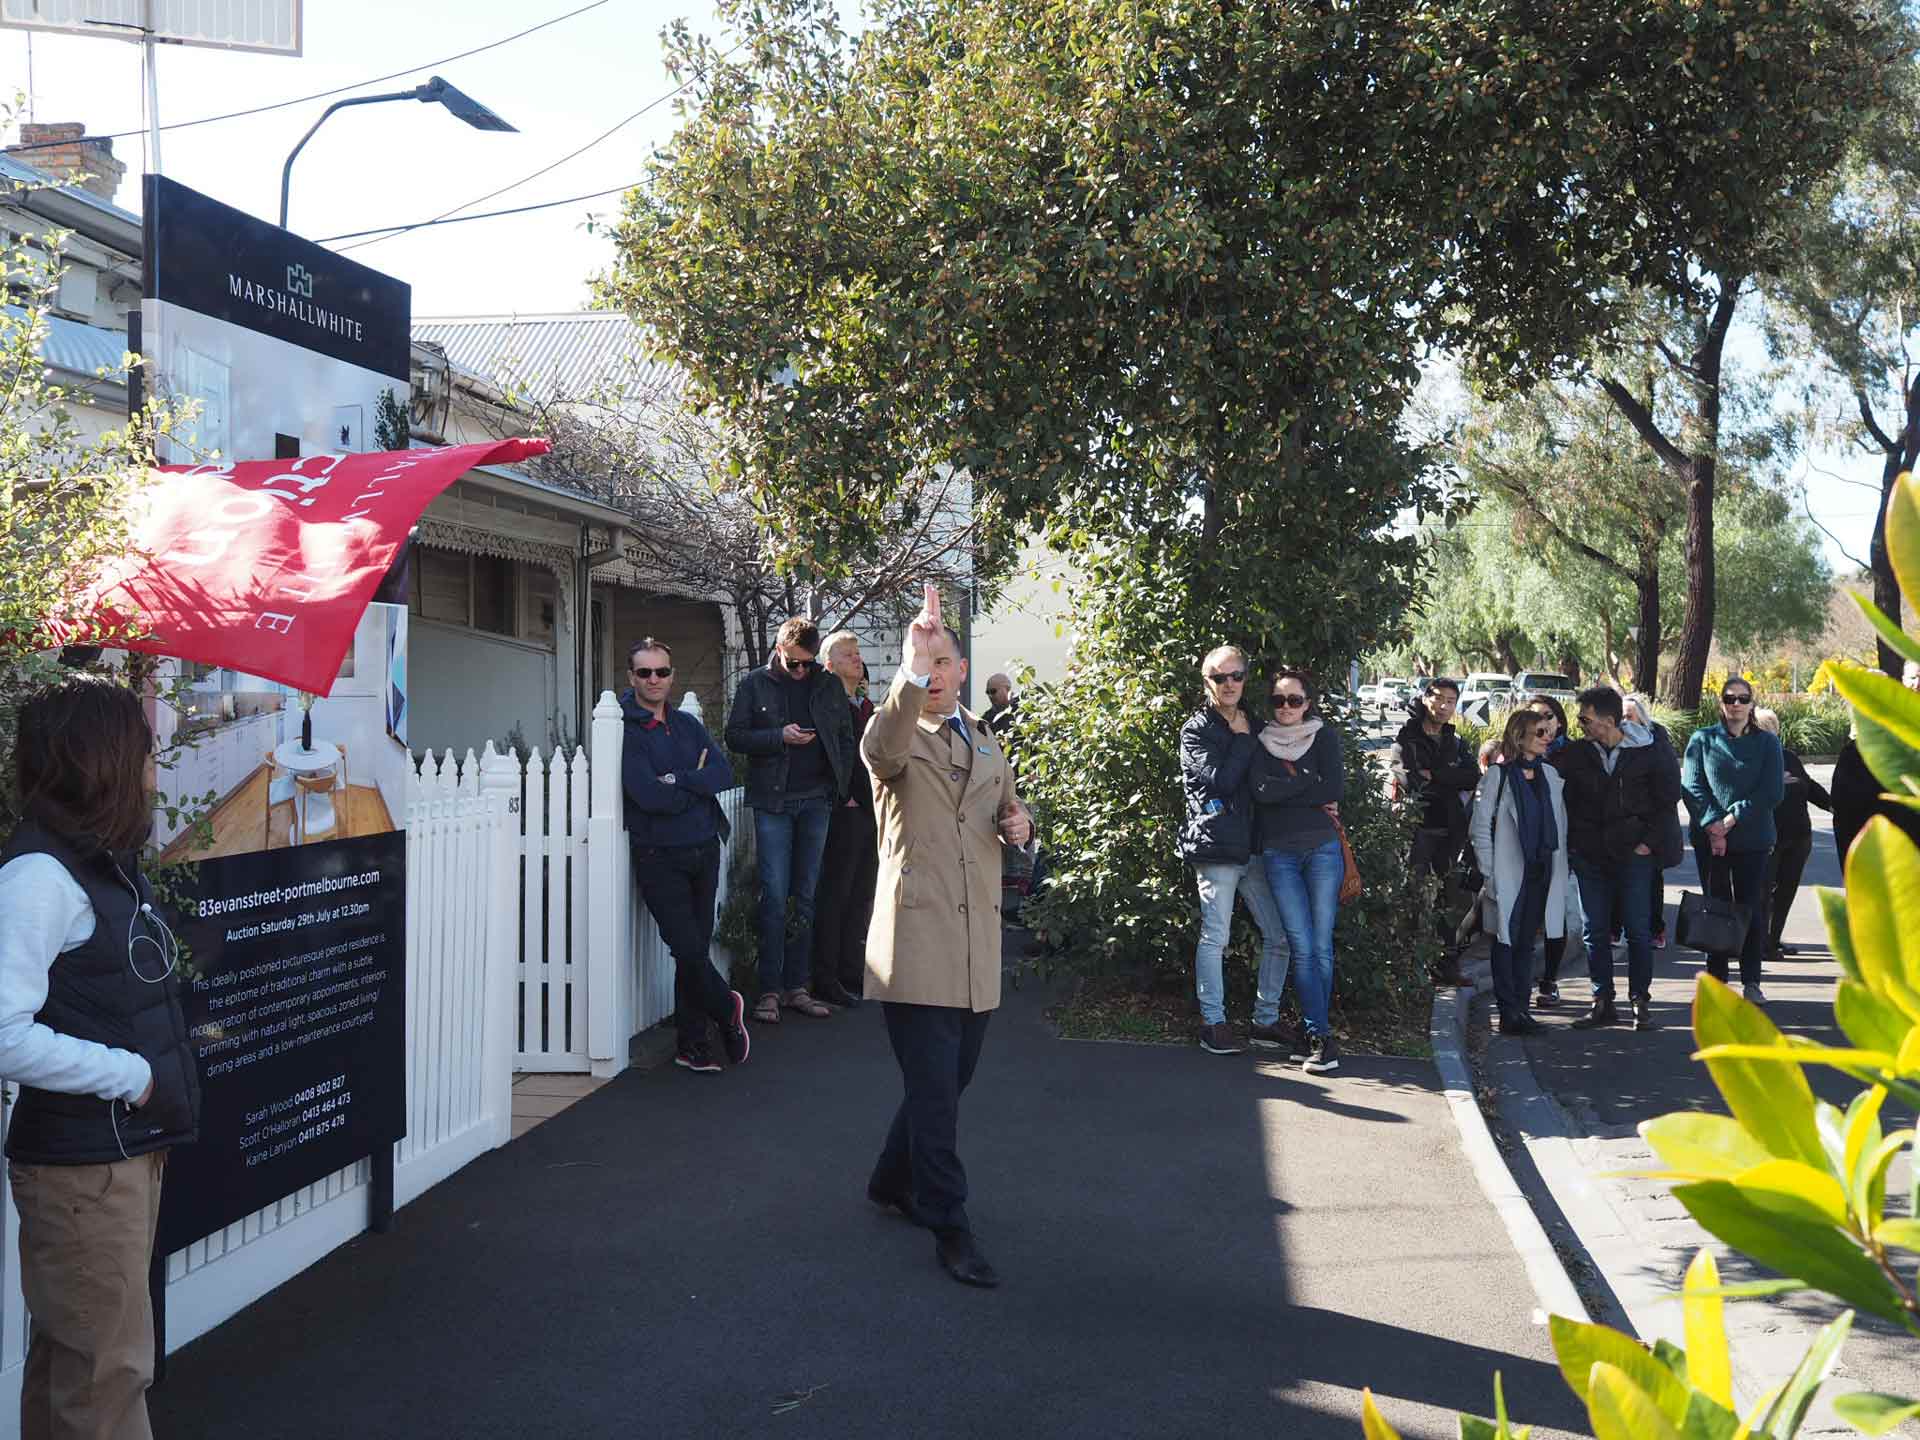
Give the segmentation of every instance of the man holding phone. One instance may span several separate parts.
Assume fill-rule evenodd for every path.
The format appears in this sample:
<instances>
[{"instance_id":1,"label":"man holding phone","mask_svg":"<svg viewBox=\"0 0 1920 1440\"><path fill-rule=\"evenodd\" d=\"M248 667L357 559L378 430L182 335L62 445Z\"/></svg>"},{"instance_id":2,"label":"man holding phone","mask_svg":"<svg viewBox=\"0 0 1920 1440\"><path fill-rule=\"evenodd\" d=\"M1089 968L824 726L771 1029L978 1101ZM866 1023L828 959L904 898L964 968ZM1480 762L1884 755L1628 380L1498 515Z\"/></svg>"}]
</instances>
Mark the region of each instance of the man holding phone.
<instances>
[{"instance_id":1,"label":"man holding phone","mask_svg":"<svg viewBox=\"0 0 1920 1440\"><path fill-rule=\"evenodd\" d=\"M779 1023L783 1008L817 1019L833 1013L809 992L815 897L832 811L848 795L856 751L851 716L841 683L818 663L820 636L814 620L798 615L781 624L768 665L749 672L738 685L725 731L727 745L750 758L746 800L755 811L755 834L761 893L758 912L759 996L752 1015L757 1022ZM787 914L789 898L794 910L790 927Z\"/></svg>"},{"instance_id":2,"label":"man holding phone","mask_svg":"<svg viewBox=\"0 0 1920 1440\"><path fill-rule=\"evenodd\" d=\"M958 706L967 667L957 635L942 623L939 591L927 584L922 609L908 631L900 667L859 745L873 782L880 847L880 868L867 947L865 996L880 1001L905 1090L867 1187L870 1201L906 1215L935 1232L937 1260L955 1280L974 1286L997 1286L998 1275L976 1244L966 1210L967 1180L957 1149L958 1102L972 1076L1001 987L1001 849L1025 844L1033 830L1003 749L987 723Z\"/></svg>"}]
</instances>

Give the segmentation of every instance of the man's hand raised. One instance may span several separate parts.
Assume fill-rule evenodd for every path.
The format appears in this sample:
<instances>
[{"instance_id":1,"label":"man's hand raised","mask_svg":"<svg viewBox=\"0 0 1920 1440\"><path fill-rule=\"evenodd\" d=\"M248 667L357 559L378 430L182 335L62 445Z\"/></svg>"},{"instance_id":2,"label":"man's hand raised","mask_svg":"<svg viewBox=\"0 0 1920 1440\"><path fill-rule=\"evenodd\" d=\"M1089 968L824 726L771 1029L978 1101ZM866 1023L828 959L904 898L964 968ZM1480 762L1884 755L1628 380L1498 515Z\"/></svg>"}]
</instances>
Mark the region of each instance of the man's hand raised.
<instances>
[{"instance_id":1,"label":"man's hand raised","mask_svg":"<svg viewBox=\"0 0 1920 1440\"><path fill-rule=\"evenodd\" d=\"M925 676L931 673L939 641L944 632L938 587L931 583L925 583L923 591L923 606L908 628L901 664L909 675Z\"/></svg>"}]
</instances>

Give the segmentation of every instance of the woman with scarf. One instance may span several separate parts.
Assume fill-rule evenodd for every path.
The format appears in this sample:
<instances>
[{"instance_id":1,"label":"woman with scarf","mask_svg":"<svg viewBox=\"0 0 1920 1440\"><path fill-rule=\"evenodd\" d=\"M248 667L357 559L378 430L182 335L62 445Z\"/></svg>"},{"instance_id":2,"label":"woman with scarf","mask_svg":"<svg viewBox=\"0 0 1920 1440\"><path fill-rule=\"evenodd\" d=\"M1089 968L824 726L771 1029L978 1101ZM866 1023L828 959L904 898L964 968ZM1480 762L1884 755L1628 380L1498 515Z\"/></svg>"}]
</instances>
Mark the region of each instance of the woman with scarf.
<instances>
[{"instance_id":1,"label":"woman with scarf","mask_svg":"<svg viewBox=\"0 0 1920 1440\"><path fill-rule=\"evenodd\" d=\"M1543 943L1541 971L1533 1003L1535 1008L1554 1009L1561 1003L1557 980L1570 936L1578 937L1583 933L1584 917L1577 884L1568 883L1564 887L1563 925L1560 933L1548 933ZM1564 708L1556 698L1544 693L1536 693L1527 700L1526 709L1548 724L1551 732L1543 757L1547 764L1556 770L1569 742L1567 719Z\"/></svg>"},{"instance_id":2,"label":"woman with scarf","mask_svg":"<svg viewBox=\"0 0 1920 1440\"><path fill-rule=\"evenodd\" d=\"M1312 691L1304 672L1283 667L1270 682L1274 717L1260 730L1260 752L1256 758L1255 793L1262 861L1290 943L1296 992L1307 1030L1306 1070L1322 1074L1338 1068L1337 1050L1329 1020L1333 975L1333 936L1345 866L1343 846L1334 819L1344 790L1344 760L1339 732L1312 711Z\"/></svg>"},{"instance_id":3,"label":"woman with scarf","mask_svg":"<svg viewBox=\"0 0 1920 1440\"><path fill-rule=\"evenodd\" d=\"M1492 938L1491 966L1501 1034L1520 1035L1544 1029L1527 1011L1534 936L1544 923L1550 940L1563 937L1568 885L1567 826L1560 773L1544 758L1555 732L1552 723L1529 706L1509 714L1502 738L1500 763L1490 767L1476 794L1470 831L1474 852L1487 881L1482 893L1483 923Z\"/></svg>"}]
</instances>

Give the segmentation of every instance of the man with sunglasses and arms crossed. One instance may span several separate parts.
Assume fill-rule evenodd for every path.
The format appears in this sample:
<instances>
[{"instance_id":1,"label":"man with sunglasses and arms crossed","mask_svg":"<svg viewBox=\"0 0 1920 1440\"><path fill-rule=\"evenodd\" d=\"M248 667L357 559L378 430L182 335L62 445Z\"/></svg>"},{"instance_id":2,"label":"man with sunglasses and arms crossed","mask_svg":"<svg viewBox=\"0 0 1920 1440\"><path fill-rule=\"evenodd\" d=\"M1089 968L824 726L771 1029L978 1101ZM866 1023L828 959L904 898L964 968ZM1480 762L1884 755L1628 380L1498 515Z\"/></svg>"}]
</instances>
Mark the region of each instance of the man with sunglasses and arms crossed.
<instances>
[{"instance_id":1,"label":"man with sunglasses and arms crossed","mask_svg":"<svg viewBox=\"0 0 1920 1440\"><path fill-rule=\"evenodd\" d=\"M668 709L674 670L670 646L649 636L629 647L630 688L619 697L624 719L622 771L625 820L635 881L675 964L676 1065L701 1075L721 1070L710 1048L707 1021L717 1026L730 1061L738 1066L748 1058L750 1043L743 1021L744 1002L712 964L711 950L722 845L730 829L716 797L734 784L727 757L695 714Z\"/></svg>"},{"instance_id":2,"label":"man with sunglasses and arms crossed","mask_svg":"<svg viewBox=\"0 0 1920 1440\"><path fill-rule=\"evenodd\" d=\"M1301 1038L1279 1027L1279 1007L1288 971L1289 951L1281 916L1260 864L1249 864L1255 847L1252 783L1258 742L1243 700L1249 664L1243 650L1225 644L1208 653L1201 667L1208 702L1182 726L1180 750L1186 813L1178 841L1181 856L1193 869L1202 905L1195 961L1197 999L1201 1010L1201 1048L1216 1056L1241 1053L1224 1008L1223 954L1230 937L1235 895L1244 899L1262 935L1262 946L1250 1040L1257 1049L1287 1049L1294 1060L1307 1058Z\"/></svg>"},{"instance_id":3,"label":"man with sunglasses and arms crossed","mask_svg":"<svg viewBox=\"0 0 1920 1440\"><path fill-rule=\"evenodd\" d=\"M1572 1023L1582 1029L1619 1023L1613 977L1612 916L1623 916L1628 949L1628 988L1635 1030L1651 1030L1650 994L1653 966L1649 895L1661 860L1657 854L1681 796L1679 767L1670 749L1659 744L1648 728L1625 720L1622 695L1609 687L1596 686L1578 694L1577 718L1585 737L1564 747L1559 764L1566 810L1571 868L1580 892L1592 995L1590 1012Z\"/></svg>"},{"instance_id":4,"label":"man with sunglasses and arms crossed","mask_svg":"<svg viewBox=\"0 0 1920 1440\"><path fill-rule=\"evenodd\" d=\"M767 666L748 672L737 688L724 733L728 747L749 757L746 802L754 809L756 850L761 891L758 911L759 997L752 1014L756 1022L779 1023L783 1008L819 1019L833 1013L807 990L812 962L814 903L833 809L848 797L856 750L851 714L842 682L819 663L820 635L814 620L798 615L782 623ZM790 896L794 912L791 930L786 916Z\"/></svg>"}]
</instances>

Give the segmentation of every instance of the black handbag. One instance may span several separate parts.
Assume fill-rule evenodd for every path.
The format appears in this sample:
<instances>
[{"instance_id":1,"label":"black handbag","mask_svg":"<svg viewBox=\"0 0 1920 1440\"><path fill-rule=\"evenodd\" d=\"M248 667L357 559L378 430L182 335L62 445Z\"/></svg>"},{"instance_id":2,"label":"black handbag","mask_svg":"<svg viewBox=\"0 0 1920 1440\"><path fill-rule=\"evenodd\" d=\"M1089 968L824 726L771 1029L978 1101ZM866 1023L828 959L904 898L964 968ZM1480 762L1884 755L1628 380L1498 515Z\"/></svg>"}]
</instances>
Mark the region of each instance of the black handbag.
<instances>
[{"instance_id":1,"label":"black handbag","mask_svg":"<svg viewBox=\"0 0 1920 1440\"><path fill-rule=\"evenodd\" d=\"M1677 939L1680 946L1716 956L1733 956L1742 953L1752 919L1751 907L1711 895L1684 891L1680 898Z\"/></svg>"}]
</instances>

